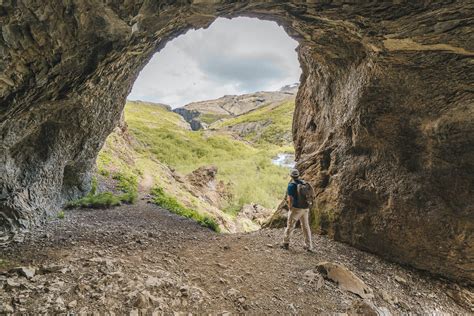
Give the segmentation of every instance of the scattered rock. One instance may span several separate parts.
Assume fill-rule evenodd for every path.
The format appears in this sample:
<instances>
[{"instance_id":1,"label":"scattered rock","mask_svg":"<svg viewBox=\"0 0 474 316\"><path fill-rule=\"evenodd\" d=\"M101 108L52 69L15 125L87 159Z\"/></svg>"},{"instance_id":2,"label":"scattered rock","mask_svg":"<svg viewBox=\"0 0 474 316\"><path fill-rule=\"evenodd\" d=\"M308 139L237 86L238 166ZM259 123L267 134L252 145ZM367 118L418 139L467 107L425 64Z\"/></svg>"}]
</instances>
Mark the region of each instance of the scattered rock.
<instances>
[{"instance_id":1,"label":"scattered rock","mask_svg":"<svg viewBox=\"0 0 474 316\"><path fill-rule=\"evenodd\" d=\"M346 290L353 293L358 295L362 298L374 298L373 290L368 286L359 278L349 270L345 267L341 265L336 263L327 262L323 262L318 264L317 269L325 278L330 280L336 283L341 289Z\"/></svg>"},{"instance_id":2,"label":"scattered rock","mask_svg":"<svg viewBox=\"0 0 474 316\"><path fill-rule=\"evenodd\" d=\"M68 303L68 308L72 308L71 309L76 307L77 305L77 300L74 300Z\"/></svg>"},{"instance_id":3,"label":"scattered rock","mask_svg":"<svg viewBox=\"0 0 474 316\"><path fill-rule=\"evenodd\" d=\"M377 311L372 304L365 301L355 301L346 311L349 316L355 315L374 316L379 316L378 312Z\"/></svg>"},{"instance_id":4,"label":"scattered rock","mask_svg":"<svg viewBox=\"0 0 474 316\"><path fill-rule=\"evenodd\" d=\"M32 267L18 267L10 270L10 273L16 273L29 279L33 278L36 272L36 268Z\"/></svg>"},{"instance_id":5,"label":"scattered rock","mask_svg":"<svg viewBox=\"0 0 474 316\"><path fill-rule=\"evenodd\" d=\"M311 283L315 279L318 274L316 273L312 270L307 270L304 274L304 279L309 283Z\"/></svg>"},{"instance_id":6,"label":"scattered rock","mask_svg":"<svg viewBox=\"0 0 474 316\"><path fill-rule=\"evenodd\" d=\"M460 306L461 306L467 309L472 312L474 312L474 293L469 290L466 288L462 288L458 285L453 285L453 286L449 288L446 290L446 294L455 302Z\"/></svg>"},{"instance_id":7,"label":"scattered rock","mask_svg":"<svg viewBox=\"0 0 474 316\"><path fill-rule=\"evenodd\" d=\"M228 290L227 293L228 295L232 297L232 296L236 296L241 292L237 290L238 289L232 288Z\"/></svg>"},{"instance_id":8,"label":"scattered rock","mask_svg":"<svg viewBox=\"0 0 474 316\"><path fill-rule=\"evenodd\" d=\"M0 305L0 313L5 314L14 313L14 308L10 305L6 303L4 303Z\"/></svg>"},{"instance_id":9,"label":"scattered rock","mask_svg":"<svg viewBox=\"0 0 474 316\"><path fill-rule=\"evenodd\" d=\"M64 305L64 300L60 297L59 296L56 300L56 304L60 305Z\"/></svg>"},{"instance_id":10,"label":"scattered rock","mask_svg":"<svg viewBox=\"0 0 474 316\"><path fill-rule=\"evenodd\" d=\"M138 293L134 301L133 306L141 309L150 307L150 302L149 297L145 295L142 293Z\"/></svg>"},{"instance_id":11,"label":"scattered rock","mask_svg":"<svg viewBox=\"0 0 474 316\"><path fill-rule=\"evenodd\" d=\"M390 294L383 290L382 289L381 293L383 300L384 300L388 303L392 305L394 305L398 303L398 299Z\"/></svg>"},{"instance_id":12,"label":"scattered rock","mask_svg":"<svg viewBox=\"0 0 474 316\"><path fill-rule=\"evenodd\" d=\"M322 276L320 274L316 273L312 270L308 270L304 273L303 277L305 281L309 284L316 283L316 290L319 290L324 284L324 280ZM302 288L300 292L303 292ZM298 290L300 289L299 287Z\"/></svg>"},{"instance_id":13,"label":"scattered rock","mask_svg":"<svg viewBox=\"0 0 474 316\"><path fill-rule=\"evenodd\" d=\"M407 284L407 280L400 276L396 275L394 278L398 283L406 285Z\"/></svg>"},{"instance_id":14,"label":"scattered rock","mask_svg":"<svg viewBox=\"0 0 474 316\"><path fill-rule=\"evenodd\" d=\"M288 306L291 311L293 314L297 314L298 312L298 311L294 304L292 303L291 302Z\"/></svg>"},{"instance_id":15,"label":"scattered rock","mask_svg":"<svg viewBox=\"0 0 474 316\"><path fill-rule=\"evenodd\" d=\"M65 269L65 267L60 265L56 265L55 264L51 265L43 266L39 269L39 273L41 274L45 274L61 272L61 270Z\"/></svg>"},{"instance_id":16,"label":"scattered rock","mask_svg":"<svg viewBox=\"0 0 474 316\"><path fill-rule=\"evenodd\" d=\"M216 265L221 268L223 269L227 269L228 267L225 265L221 263L217 263Z\"/></svg>"},{"instance_id":17,"label":"scattered rock","mask_svg":"<svg viewBox=\"0 0 474 316\"><path fill-rule=\"evenodd\" d=\"M21 284L17 282L14 278L8 278L6 281L6 283L7 287L11 288L15 288L20 287Z\"/></svg>"},{"instance_id":18,"label":"scattered rock","mask_svg":"<svg viewBox=\"0 0 474 316\"><path fill-rule=\"evenodd\" d=\"M247 219L258 224L259 225L263 225L269 218L272 214L273 210L264 207L258 204L252 203L254 204L248 204L244 205L238 213L238 219L241 220L243 219Z\"/></svg>"},{"instance_id":19,"label":"scattered rock","mask_svg":"<svg viewBox=\"0 0 474 316\"><path fill-rule=\"evenodd\" d=\"M187 286L183 286L180 288L180 292L182 296L188 296L189 294L189 288Z\"/></svg>"},{"instance_id":20,"label":"scattered rock","mask_svg":"<svg viewBox=\"0 0 474 316\"><path fill-rule=\"evenodd\" d=\"M145 286L148 287L158 287L162 285L164 283L159 279L155 277L151 276L145 281Z\"/></svg>"}]
</instances>

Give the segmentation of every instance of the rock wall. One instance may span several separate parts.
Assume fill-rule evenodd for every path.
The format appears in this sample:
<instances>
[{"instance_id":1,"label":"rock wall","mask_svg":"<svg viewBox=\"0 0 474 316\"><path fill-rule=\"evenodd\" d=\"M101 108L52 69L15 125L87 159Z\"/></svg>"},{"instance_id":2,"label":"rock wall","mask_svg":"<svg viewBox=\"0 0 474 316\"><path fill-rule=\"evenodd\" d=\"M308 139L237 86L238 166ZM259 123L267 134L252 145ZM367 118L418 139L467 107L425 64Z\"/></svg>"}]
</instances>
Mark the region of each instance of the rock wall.
<instances>
[{"instance_id":1,"label":"rock wall","mask_svg":"<svg viewBox=\"0 0 474 316\"><path fill-rule=\"evenodd\" d=\"M470 1L456 1L375 3L331 1L247 1L237 2L215 1L106 1L10 1L0 1L0 138L0 239L6 241L37 224L56 211L64 200L87 193L95 157L106 137L118 122L125 100L138 73L153 54L169 40L191 28L206 27L218 16L249 16L278 21L300 44L298 51L303 73L297 99L293 133L299 168L318 188L317 207L314 211L315 224L336 239L382 255L390 259L451 278L472 283L474 270L473 210L474 200L474 109L473 105L474 41L472 29L474 6Z\"/></svg>"}]
</instances>

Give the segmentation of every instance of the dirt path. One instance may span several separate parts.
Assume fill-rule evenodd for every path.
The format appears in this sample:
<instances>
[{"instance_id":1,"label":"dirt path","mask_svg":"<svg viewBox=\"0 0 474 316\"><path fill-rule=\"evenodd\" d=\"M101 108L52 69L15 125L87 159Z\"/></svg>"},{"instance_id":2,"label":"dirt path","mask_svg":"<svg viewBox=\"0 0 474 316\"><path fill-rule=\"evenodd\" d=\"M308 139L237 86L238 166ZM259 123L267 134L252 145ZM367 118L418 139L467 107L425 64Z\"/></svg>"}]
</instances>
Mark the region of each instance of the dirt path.
<instances>
[{"instance_id":1,"label":"dirt path","mask_svg":"<svg viewBox=\"0 0 474 316\"><path fill-rule=\"evenodd\" d=\"M105 210L68 210L64 219L55 219L27 238L23 244L10 246L1 250L1 259L6 260L0 275L0 307L5 311L44 313L73 311L83 313L112 311L116 314L141 314L181 312L224 314L228 313L275 314L309 314L333 312L346 312L348 308L363 301L356 295L340 289L336 284L326 280L322 285L312 280L312 271L321 260L342 263L374 289L375 298L370 301L380 313L399 312L430 313L439 312L465 314L469 311L458 305L447 295L454 285L429 277L320 236L314 236L316 253L312 254L303 251L300 242L302 238L299 232L294 237L293 250L286 251L276 247L283 230L263 230L249 234L220 235L141 200L137 205L126 206ZM35 276L24 277L21 271L13 272L9 269L15 266L30 266L36 268Z\"/></svg>"}]
</instances>

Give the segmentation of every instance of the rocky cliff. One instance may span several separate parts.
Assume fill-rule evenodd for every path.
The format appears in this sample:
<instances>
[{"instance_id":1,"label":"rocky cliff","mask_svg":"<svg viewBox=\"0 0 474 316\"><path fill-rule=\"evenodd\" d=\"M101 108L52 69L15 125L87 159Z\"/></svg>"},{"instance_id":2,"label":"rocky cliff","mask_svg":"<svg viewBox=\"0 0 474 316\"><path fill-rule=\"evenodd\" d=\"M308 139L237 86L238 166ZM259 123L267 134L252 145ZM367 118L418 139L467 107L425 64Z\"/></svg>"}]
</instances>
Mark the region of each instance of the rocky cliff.
<instances>
[{"instance_id":1,"label":"rocky cliff","mask_svg":"<svg viewBox=\"0 0 474 316\"><path fill-rule=\"evenodd\" d=\"M239 95L227 95L217 99L195 102L186 105L180 108L174 109L174 111L184 117L190 124L193 130L205 129L211 124L221 119L233 117L244 114L261 107L276 104L295 99L297 91L298 84L284 86L278 91L271 91L261 92Z\"/></svg>"},{"instance_id":2,"label":"rocky cliff","mask_svg":"<svg viewBox=\"0 0 474 316\"><path fill-rule=\"evenodd\" d=\"M218 1L52 1L0 1L0 136L0 240L7 241L42 221L57 210L65 200L85 194L90 189L90 178L96 155L119 119L127 96L138 73L155 52L173 38L191 28L207 27L216 17L248 16L274 20L285 27L289 35L299 41L298 55L303 70L294 118L293 135L299 168L317 189L316 225L336 239L400 262L454 279L471 283L474 279L474 183L474 109L473 105L474 7L471 1L403 2L288 1L284 2L254 1L233 2Z\"/></svg>"}]
</instances>

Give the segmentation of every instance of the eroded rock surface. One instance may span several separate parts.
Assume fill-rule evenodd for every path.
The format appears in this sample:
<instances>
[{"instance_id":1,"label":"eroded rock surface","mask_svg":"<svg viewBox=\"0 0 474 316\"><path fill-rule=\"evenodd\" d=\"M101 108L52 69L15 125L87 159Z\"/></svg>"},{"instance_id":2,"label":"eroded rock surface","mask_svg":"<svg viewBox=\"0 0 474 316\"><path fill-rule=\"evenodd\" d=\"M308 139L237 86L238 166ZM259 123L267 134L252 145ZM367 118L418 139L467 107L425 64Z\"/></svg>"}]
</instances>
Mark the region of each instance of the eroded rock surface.
<instances>
[{"instance_id":1,"label":"eroded rock surface","mask_svg":"<svg viewBox=\"0 0 474 316\"><path fill-rule=\"evenodd\" d=\"M228 186L222 181L218 181L216 177L219 169L215 166L202 166L186 176L186 178L190 192L194 195L204 200L211 205L217 208L221 208L231 199L231 194Z\"/></svg>"},{"instance_id":2,"label":"eroded rock surface","mask_svg":"<svg viewBox=\"0 0 474 316\"><path fill-rule=\"evenodd\" d=\"M52 1L0 1L0 26L0 241L11 240L20 231L41 223L47 215L55 212L65 200L83 195L89 190L91 173L98 151L119 120L125 100L138 73L155 52L164 46L166 42L191 28L206 27L217 17L244 15L277 21L300 43L298 54L303 71L294 119L293 135L298 166L318 191L314 223L332 237L391 259L452 278L472 283L474 270L474 211L474 109L473 105L474 41L472 29L474 6L470 1L347 4L340 1L282 2L254 1L237 2L205 1L184 2L152 1Z\"/></svg>"}]
</instances>

